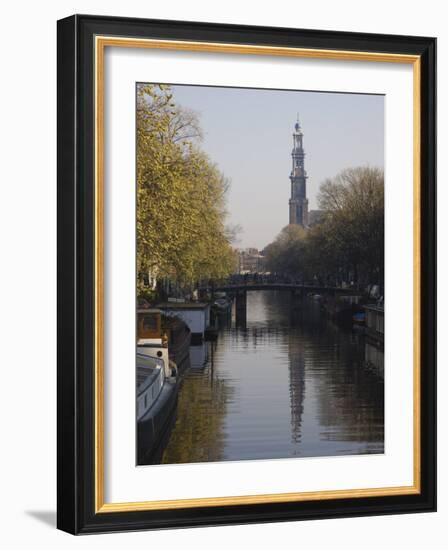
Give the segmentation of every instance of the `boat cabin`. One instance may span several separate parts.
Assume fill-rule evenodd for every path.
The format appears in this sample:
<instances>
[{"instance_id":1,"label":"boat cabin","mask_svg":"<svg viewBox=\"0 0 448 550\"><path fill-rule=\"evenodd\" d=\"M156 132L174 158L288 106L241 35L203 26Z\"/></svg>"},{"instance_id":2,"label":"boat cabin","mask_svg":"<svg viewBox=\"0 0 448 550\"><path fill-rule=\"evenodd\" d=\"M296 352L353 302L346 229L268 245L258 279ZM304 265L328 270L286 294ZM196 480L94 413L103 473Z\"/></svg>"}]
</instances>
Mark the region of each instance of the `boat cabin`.
<instances>
[{"instance_id":1,"label":"boat cabin","mask_svg":"<svg viewBox=\"0 0 448 550\"><path fill-rule=\"evenodd\" d=\"M147 339L162 338L162 324L161 315L162 313L160 309L152 308L150 309L141 309L137 310L137 336L138 340L143 339Z\"/></svg>"}]
</instances>

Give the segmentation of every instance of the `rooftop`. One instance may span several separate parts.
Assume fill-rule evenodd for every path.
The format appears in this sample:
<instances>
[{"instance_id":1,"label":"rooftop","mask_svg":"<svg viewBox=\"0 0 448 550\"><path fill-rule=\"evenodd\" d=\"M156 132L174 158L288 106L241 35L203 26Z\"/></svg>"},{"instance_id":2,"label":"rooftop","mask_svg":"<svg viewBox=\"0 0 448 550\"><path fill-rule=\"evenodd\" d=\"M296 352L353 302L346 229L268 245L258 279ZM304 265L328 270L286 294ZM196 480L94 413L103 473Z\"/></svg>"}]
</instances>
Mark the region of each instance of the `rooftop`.
<instances>
[{"instance_id":1,"label":"rooftop","mask_svg":"<svg viewBox=\"0 0 448 550\"><path fill-rule=\"evenodd\" d=\"M184 309L203 309L208 308L210 304L206 303L194 302L189 303L183 302L165 302L157 304L157 308L162 309L177 309L175 310Z\"/></svg>"}]
</instances>

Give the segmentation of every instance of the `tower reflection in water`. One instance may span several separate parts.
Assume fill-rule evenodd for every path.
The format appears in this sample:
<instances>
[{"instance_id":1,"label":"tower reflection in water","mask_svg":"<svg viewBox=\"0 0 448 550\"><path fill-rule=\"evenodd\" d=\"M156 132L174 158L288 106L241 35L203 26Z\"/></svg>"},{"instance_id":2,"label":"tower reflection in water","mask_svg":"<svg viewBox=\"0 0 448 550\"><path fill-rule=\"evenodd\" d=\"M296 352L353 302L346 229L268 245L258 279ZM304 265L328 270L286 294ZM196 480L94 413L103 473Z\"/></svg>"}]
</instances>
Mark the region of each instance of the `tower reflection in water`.
<instances>
[{"instance_id":1,"label":"tower reflection in water","mask_svg":"<svg viewBox=\"0 0 448 550\"><path fill-rule=\"evenodd\" d=\"M222 322L217 341L190 348L190 365L184 373L180 388L176 420L161 458L162 463L181 463L232 460L346 455L384 452L384 384L380 373L366 365L364 339L356 334L342 330L326 320L317 303L310 300L292 301L286 292L256 291L247 293L247 315L236 322L235 311L231 322Z\"/></svg>"}]
</instances>

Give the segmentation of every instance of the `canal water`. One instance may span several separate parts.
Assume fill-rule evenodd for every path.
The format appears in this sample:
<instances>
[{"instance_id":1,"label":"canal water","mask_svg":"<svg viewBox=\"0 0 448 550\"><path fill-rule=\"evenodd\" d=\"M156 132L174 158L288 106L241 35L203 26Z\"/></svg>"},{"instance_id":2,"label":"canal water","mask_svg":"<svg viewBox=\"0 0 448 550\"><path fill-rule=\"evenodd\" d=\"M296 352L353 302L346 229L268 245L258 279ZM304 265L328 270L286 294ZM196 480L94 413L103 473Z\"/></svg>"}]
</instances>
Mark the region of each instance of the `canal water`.
<instances>
[{"instance_id":1,"label":"canal water","mask_svg":"<svg viewBox=\"0 0 448 550\"><path fill-rule=\"evenodd\" d=\"M365 365L365 344L362 335L339 328L327 319L321 311L319 302L308 299L293 305L289 292L254 291L247 294L247 318L243 326L237 326L235 318L223 320L217 341L191 348L191 361L182 378L175 423L161 458L162 463L182 463L233 460L346 455L384 452L384 386L382 378Z\"/></svg>"}]
</instances>

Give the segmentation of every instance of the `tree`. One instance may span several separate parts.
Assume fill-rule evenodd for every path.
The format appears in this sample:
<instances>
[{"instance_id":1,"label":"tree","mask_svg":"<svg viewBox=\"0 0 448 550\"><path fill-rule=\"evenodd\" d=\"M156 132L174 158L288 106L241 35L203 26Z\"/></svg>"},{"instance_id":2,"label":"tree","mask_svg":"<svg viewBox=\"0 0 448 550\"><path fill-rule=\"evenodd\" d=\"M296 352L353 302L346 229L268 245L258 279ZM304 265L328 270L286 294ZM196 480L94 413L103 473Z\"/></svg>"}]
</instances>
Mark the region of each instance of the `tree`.
<instances>
[{"instance_id":1,"label":"tree","mask_svg":"<svg viewBox=\"0 0 448 550\"><path fill-rule=\"evenodd\" d=\"M318 199L320 208L326 212L325 221L318 229L324 232L330 248L339 259L340 265L351 271L354 281L363 283L372 282L382 283L384 277L383 273L384 257L384 174L379 168L359 167L345 170L332 179L327 180L321 185Z\"/></svg>"},{"instance_id":2,"label":"tree","mask_svg":"<svg viewBox=\"0 0 448 550\"><path fill-rule=\"evenodd\" d=\"M380 169L368 167L359 167L344 170L333 179L329 179L322 183L318 198L320 208L324 213L322 222L306 230L300 226L292 225L285 227L274 241L265 248L268 267L271 271L309 280L317 278L322 284L337 284L343 281L351 281L362 284L376 283L381 285L384 280L383 268L384 264L384 176Z\"/></svg>"},{"instance_id":3,"label":"tree","mask_svg":"<svg viewBox=\"0 0 448 550\"><path fill-rule=\"evenodd\" d=\"M269 271L280 273L296 277L303 274L305 267L304 261L306 232L300 225L288 225L283 228L275 240L265 248L266 265Z\"/></svg>"},{"instance_id":4,"label":"tree","mask_svg":"<svg viewBox=\"0 0 448 550\"><path fill-rule=\"evenodd\" d=\"M225 225L225 196L230 184L200 148L201 131L196 114L176 106L170 86L139 85L137 99L137 252L138 272L160 278L167 278L181 285L188 285L200 279L224 277L232 271L234 258L230 237ZM144 278L139 277L138 290L144 292Z\"/></svg>"}]
</instances>

